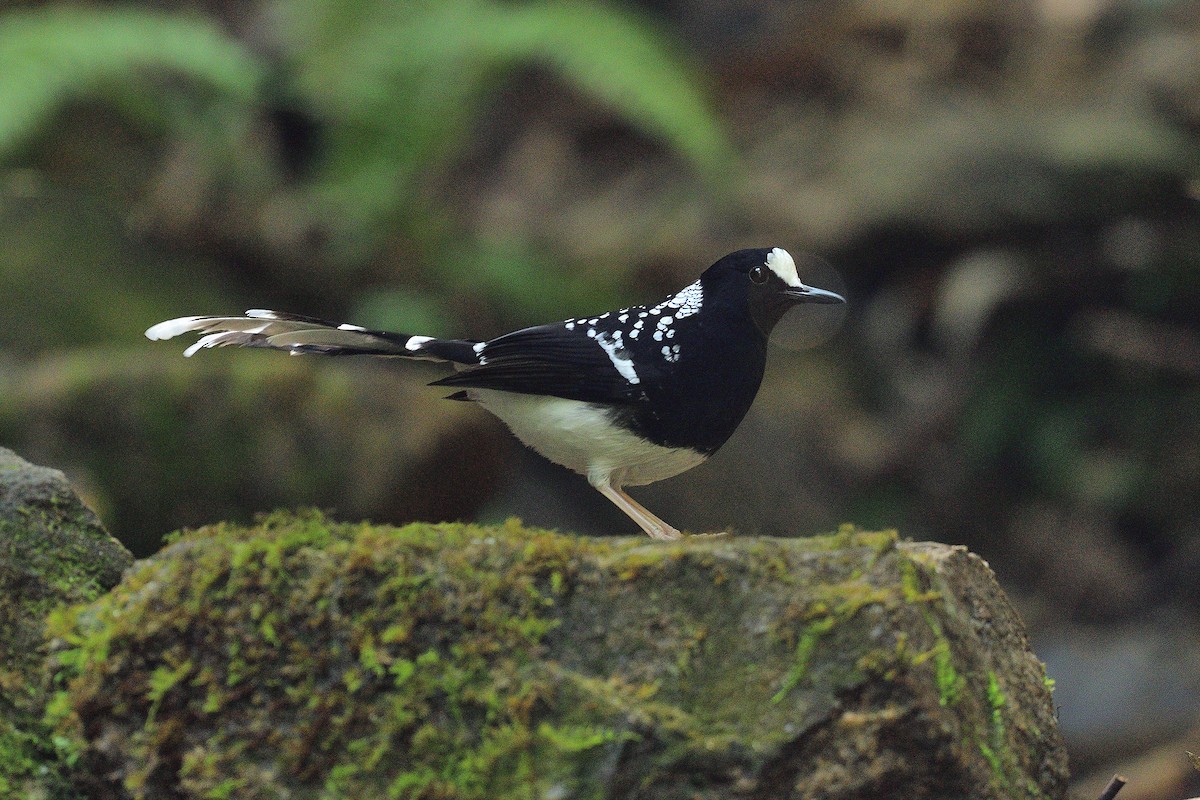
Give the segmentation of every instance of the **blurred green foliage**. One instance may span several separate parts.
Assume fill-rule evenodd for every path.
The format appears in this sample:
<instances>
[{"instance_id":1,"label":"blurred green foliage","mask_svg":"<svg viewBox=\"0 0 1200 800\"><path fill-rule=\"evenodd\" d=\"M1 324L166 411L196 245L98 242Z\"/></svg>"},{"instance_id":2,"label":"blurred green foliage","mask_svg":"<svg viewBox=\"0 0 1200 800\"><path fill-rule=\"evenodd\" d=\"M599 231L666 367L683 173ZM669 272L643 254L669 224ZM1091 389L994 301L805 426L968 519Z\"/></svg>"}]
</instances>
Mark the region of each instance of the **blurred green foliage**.
<instances>
[{"instance_id":1,"label":"blurred green foliage","mask_svg":"<svg viewBox=\"0 0 1200 800\"><path fill-rule=\"evenodd\" d=\"M474 131L477 118L504 76L525 65L542 67L671 149L714 186L733 157L700 85L699 74L647 20L615 6L558 2L282 0L258 7L260 35L238 39L201 14L106 7L48 6L0 13L0 162L20 165L61 132L63 109L82 100L107 109L182 153L191 179L180 204L223 203L228 214L242 216L243 241L303 268L288 272L359 275L399 240L427 272L416 281L470 289L521 312L544 313L579 295L579 286L522 240L477 242L464 232L432 192ZM441 313L420 291L367 289L363 292L371 315L445 327ZM171 174L155 175L154 169L128 199L135 216L156 202L152 192L178 192ZM611 280L590 281L590 297L606 296ZM131 165L129 182L148 168Z\"/></svg>"},{"instance_id":2,"label":"blurred green foliage","mask_svg":"<svg viewBox=\"0 0 1200 800\"><path fill-rule=\"evenodd\" d=\"M345 213L339 245L347 255L361 254L366 244L379 241L379 225L390 226L415 200L414 193L396 187L413 187L431 171L445 166L472 130L472 119L502 73L527 63L547 67L578 88L605 103L631 123L664 140L712 176L731 158L721 131L698 88L697 74L687 68L665 38L631 13L600 5L559 2L505 3L486 0L421 0L399 3L388 0L294 0L279 6L289 80L285 93L328 125L327 151L313 178L317 207Z\"/></svg>"},{"instance_id":3,"label":"blurred green foliage","mask_svg":"<svg viewBox=\"0 0 1200 800\"><path fill-rule=\"evenodd\" d=\"M0 69L4 90L0 95L0 156L25 143L53 121L55 112L69 99L87 94L114 104L133 121L151 125L187 125L191 120L167 118L172 105L162 103L164 92L152 90L157 81L149 79L148 67L173 71L207 90L231 112L250 105L261 90L264 66L211 21L195 15L173 16L120 7L103 9L49 6L0 14Z\"/></svg>"},{"instance_id":4,"label":"blurred green foliage","mask_svg":"<svg viewBox=\"0 0 1200 800\"><path fill-rule=\"evenodd\" d=\"M22 320L22 324L7 326L0 334L0 351L28 358L61 349L139 340L148 320L159 318L178 297L186 297L199 306L221 308L231 303L221 288L194 279L214 270L213 261L195 256L176 255L168 268L155 252L123 246L124 230L113 220L94 213L90 203L47 188L36 198L0 207L0 293L0 309L5 316Z\"/></svg>"}]
</instances>

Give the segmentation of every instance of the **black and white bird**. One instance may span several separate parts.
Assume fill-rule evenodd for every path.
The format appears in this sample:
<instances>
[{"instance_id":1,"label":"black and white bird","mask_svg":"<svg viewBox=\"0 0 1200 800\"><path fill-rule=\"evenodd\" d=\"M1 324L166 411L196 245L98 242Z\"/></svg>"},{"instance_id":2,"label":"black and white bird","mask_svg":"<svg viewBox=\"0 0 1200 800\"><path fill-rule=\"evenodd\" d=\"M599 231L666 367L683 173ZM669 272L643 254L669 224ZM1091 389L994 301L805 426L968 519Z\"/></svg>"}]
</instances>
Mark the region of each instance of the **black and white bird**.
<instances>
[{"instance_id":1,"label":"black and white bird","mask_svg":"<svg viewBox=\"0 0 1200 800\"><path fill-rule=\"evenodd\" d=\"M521 441L550 460L585 476L588 482L655 539L677 539L682 534L624 493L625 486L644 485L677 475L704 462L731 436L752 404L764 373L768 335L786 311L799 303L845 303L839 294L802 284L792 255L779 247L741 250L719 259L693 283L654 306L637 306L518 330L484 342L385 332L293 314L257 309L240 316L192 316L161 322L145 331L148 338L162 341L193 330L204 335L183 352L189 357L201 349L233 345L281 350L294 354L363 355L449 362L458 370L430 385L458 388L448 399L474 401L501 419Z\"/></svg>"}]
</instances>

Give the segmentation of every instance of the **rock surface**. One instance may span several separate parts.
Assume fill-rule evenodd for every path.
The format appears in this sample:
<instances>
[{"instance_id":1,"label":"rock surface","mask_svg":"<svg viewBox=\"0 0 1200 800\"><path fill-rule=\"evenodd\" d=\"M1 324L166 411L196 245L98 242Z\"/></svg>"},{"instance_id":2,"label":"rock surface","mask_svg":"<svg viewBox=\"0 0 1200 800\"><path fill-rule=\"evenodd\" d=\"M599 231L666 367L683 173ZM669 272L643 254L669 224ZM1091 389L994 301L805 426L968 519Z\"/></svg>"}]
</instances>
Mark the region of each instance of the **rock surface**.
<instances>
[{"instance_id":1,"label":"rock surface","mask_svg":"<svg viewBox=\"0 0 1200 800\"><path fill-rule=\"evenodd\" d=\"M900 542L894 534L851 530L812 539L700 538L660 545L641 538L593 540L521 528L415 524L402 528L336 524L317 514L271 516L252 529L222 525L189 532L137 567L107 596L52 618L60 693L51 709L86 794L98 797L654 798L658 800L812 798L1064 798L1065 758L1042 665L1031 654L1020 622L983 561L959 548Z\"/></svg>"},{"instance_id":2,"label":"rock surface","mask_svg":"<svg viewBox=\"0 0 1200 800\"><path fill-rule=\"evenodd\" d=\"M94 513L79 500L60 471L29 464L10 450L0 447L0 797L72 797L68 780L57 763L51 731L41 722L48 691L44 665L44 619L52 609L66 604L92 601L116 584L133 557L103 529Z\"/></svg>"}]
</instances>

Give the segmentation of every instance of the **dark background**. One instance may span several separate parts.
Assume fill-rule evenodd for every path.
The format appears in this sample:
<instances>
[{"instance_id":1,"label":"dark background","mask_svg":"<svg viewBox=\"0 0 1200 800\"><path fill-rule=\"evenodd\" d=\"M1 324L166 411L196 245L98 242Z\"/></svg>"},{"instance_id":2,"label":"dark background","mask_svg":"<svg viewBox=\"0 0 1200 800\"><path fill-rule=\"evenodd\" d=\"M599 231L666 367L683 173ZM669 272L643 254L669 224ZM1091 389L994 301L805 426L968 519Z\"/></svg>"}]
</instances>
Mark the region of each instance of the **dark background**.
<instances>
[{"instance_id":1,"label":"dark background","mask_svg":"<svg viewBox=\"0 0 1200 800\"><path fill-rule=\"evenodd\" d=\"M182 342L148 343L141 331L165 317L271 307L415 333L485 338L516 327L658 299L686 284L720 255L743 246L783 246L799 256L805 280L847 294L851 303L784 320L757 404L735 437L707 466L634 494L670 522L686 529L792 536L828 531L845 521L968 546L988 559L1024 616L1052 676L1081 796L1093 796L1116 768L1132 779L1121 800L1200 794L1184 751L1200 751L1200 10L1198 2L629 2L622 4L380 0L162 1L132 5L7 3L0 17L0 443L67 472L116 535L144 556L168 530L285 506L319 505L344 518L523 520L589 534L634 534L633 525L578 479L525 452L492 418L422 385L441 374L429 367L227 350L181 359Z\"/></svg>"}]
</instances>

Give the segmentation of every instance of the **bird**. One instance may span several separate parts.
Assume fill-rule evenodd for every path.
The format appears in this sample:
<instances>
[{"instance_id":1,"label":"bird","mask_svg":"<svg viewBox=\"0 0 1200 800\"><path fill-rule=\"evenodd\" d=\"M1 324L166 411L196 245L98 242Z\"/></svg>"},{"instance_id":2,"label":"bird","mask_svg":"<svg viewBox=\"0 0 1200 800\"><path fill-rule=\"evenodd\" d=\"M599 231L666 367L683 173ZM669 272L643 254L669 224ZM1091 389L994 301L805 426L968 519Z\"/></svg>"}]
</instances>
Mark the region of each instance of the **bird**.
<instances>
[{"instance_id":1,"label":"bird","mask_svg":"<svg viewBox=\"0 0 1200 800\"><path fill-rule=\"evenodd\" d=\"M202 335L183 352L185 357L207 348L234 346L282 350L291 354L354 355L435 361L451 364L456 371L429 384L454 390L447 399L475 402L504 422L520 441L551 461L580 474L654 540L675 540L683 535L628 495L624 487L645 485L680 474L705 462L729 439L751 406L764 375L769 334L788 309L803 303L846 303L844 296L802 283L793 256L781 247L741 249L716 260L697 280L654 305L638 305L521 329L487 340L456 339L389 332L297 314L252 308L242 316L189 316L160 322L144 332L150 340L165 340L191 331Z\"/></svg>"}]
</instances>

